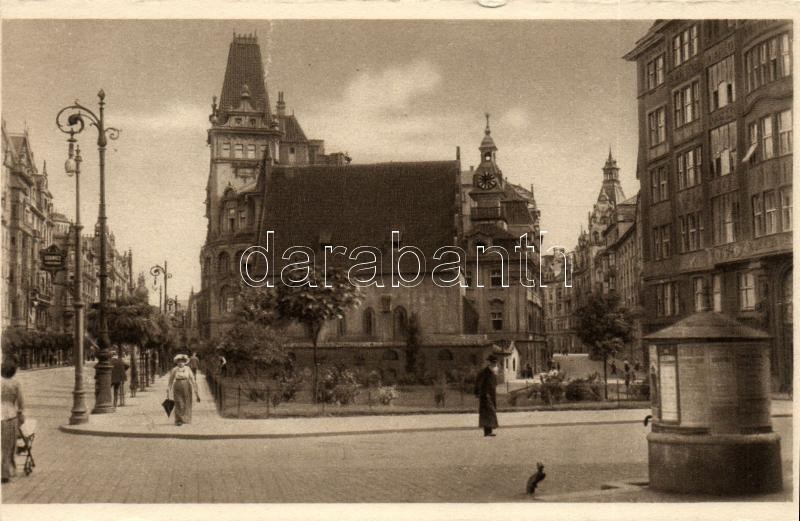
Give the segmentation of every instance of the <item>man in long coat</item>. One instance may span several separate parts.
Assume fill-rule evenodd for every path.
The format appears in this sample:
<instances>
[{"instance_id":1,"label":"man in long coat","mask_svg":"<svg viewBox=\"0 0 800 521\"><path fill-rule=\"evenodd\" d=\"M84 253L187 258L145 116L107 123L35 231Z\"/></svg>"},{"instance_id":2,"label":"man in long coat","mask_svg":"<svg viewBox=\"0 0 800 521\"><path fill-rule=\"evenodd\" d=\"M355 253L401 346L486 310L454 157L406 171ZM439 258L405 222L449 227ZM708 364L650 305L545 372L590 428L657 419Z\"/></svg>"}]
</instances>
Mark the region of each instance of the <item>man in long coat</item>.
<instances>
[{"instance_id":1,"label":"man in long coat","mask_svg":"<svg viewBox=\"0 0 800 521\"><path fill-rule=\"evenodd\" d=\"M476 376L475 393L479 400L479 427L482 427L484 431L484 436L496 436L492 431L498 427L496 411L496 394L498 363L498 358L494 355L490 355L487 359L487 366Z\"/></svg>"}]
</instances>

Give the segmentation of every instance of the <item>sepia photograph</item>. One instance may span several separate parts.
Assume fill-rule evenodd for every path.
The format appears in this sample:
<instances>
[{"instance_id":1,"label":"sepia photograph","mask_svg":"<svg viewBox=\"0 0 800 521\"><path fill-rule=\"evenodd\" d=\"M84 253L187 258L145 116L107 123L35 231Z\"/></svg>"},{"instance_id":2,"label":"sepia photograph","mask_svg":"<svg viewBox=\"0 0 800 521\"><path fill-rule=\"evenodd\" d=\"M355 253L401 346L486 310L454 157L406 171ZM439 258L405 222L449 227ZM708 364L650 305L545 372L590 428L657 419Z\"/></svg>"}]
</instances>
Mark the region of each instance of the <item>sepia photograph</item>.
<instances>
[{"instance_id":1,"label":"sepia photograph","mask_svg":"<svg viewBox=\"0 0 800 521\"><path fill-rule=\"evenodd\" d=\"M793 265L793 85L796 67L792 17L709 9L701 15L609 8L598 18L544 16L508 1L490 9L470 2L461 15L388 17L375 8L332 16L306 8L284 17L261 6L252 14L181 10L63 15L5 16L2 21L2 479L0 507L3 519L382 519L797 519L797 444L794 436Z\"/></svg>"}]
</instances>

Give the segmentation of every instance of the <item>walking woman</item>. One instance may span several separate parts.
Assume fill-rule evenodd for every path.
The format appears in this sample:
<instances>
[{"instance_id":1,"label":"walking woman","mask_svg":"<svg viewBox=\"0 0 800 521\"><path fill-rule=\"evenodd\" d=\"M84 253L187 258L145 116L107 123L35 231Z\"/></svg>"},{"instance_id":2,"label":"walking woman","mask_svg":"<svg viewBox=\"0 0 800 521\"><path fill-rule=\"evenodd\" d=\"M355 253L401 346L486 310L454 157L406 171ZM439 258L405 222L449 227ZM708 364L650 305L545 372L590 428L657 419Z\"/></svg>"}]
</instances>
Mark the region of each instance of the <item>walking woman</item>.
<instances>
[{"instance_id":1,"label":"walking woman","mask_svg":"<svg viewBox=\"0 0 800 521\"><path fill-rule=\"evenodd\" d=\"M176 366L170 372L167 394L167 398L172 398L175 402L174 415L175 423L178 427L185 423L191 423L192 415L192 396L195 396L197 401L200 402L199 392L196 381L192 372L187 365L189 358L186 354L179 354L174 359Z\"/></svg>"},{"instance_id":2,"label":"walking woman","mask_svg":"<svg viewBox=\"0 0 800 521\"><path fill-rule=\"evenodd\" d=\"M24 402L19 382L13 378L17 370L17 363L11 359L5 359L0 368L1 379L2 423L1 439L2 449L2 483L6 483L15 475L16 467L14 456L16 445L16 436L18 428L24 423Z\"/></svg>"}]
</instances>

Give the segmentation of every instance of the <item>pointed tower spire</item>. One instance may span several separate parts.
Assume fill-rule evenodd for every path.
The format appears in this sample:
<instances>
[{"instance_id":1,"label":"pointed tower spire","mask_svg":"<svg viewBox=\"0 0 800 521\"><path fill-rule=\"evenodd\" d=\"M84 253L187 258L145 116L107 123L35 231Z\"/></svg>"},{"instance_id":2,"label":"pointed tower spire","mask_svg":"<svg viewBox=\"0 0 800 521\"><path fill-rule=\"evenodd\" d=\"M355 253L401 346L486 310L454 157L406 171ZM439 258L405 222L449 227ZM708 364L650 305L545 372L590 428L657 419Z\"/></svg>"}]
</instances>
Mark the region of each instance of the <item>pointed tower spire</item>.
<instances>
[{"instance_id":1,"label":"pointed tower spire","mask_svg":"<svg viewBox=\"0 0 800 521\"><path fill-rule=\"evenodd\" d=\"M613 156L609 146L609 155L602 170L603 172L603 182L600 196L598 196L598 201L604 192L608 200L614 205L622 202L625 198L619 179L619 168L616 160Z\"/></svg>"},{"instance_id":2,"label":"pointed tower spire","mask_svg":"<svg viewBox=\"0 0 800 521\"><path fill-rule=\"evenodd\" d=\"M269 118L270 112L269 100L264 78L264 71L260 48L256 37L252 35L238 35L234 34L233 40L230 45L227 65L218 107L219 112L218 116L221 123L227 120L229 113L238 107L244 94L247 98L254 111L262 114Z\"/></svg>"}]
</instances>

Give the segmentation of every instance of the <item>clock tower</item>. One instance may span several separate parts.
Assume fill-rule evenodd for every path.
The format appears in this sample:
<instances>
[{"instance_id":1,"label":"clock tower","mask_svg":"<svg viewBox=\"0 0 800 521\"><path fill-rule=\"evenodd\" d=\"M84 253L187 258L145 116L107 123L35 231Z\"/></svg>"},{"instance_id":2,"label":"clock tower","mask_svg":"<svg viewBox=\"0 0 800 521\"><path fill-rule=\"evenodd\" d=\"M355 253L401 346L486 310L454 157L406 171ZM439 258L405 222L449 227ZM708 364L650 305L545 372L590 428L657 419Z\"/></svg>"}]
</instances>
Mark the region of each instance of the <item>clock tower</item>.
<instances>
[{"instance_id":1,"label":"clock tower","mask_svg":"<svg viewBox=\"0 0 800 521\"><path fill-rule=\"evenodd\" d=\"M472 182L472 189L469 194L474 202L471 217L473 222L491 223L505 229L506 223L502 216L501 201L504 197L505 182L501 171L496 162L497 147L492 139L489 119L490 115L486 113L486 121L485 134L479 148L481 159L479 166L474 171Z\"/></svg>"}]
</instances>

